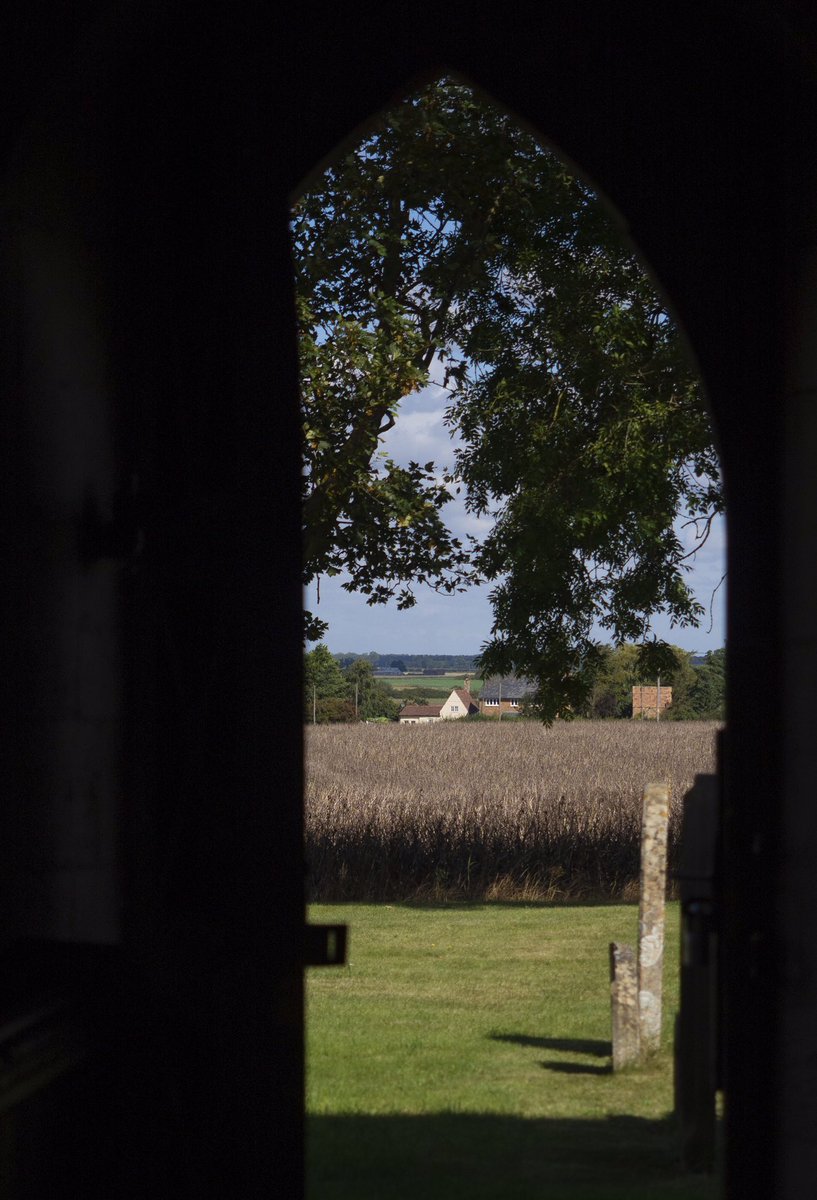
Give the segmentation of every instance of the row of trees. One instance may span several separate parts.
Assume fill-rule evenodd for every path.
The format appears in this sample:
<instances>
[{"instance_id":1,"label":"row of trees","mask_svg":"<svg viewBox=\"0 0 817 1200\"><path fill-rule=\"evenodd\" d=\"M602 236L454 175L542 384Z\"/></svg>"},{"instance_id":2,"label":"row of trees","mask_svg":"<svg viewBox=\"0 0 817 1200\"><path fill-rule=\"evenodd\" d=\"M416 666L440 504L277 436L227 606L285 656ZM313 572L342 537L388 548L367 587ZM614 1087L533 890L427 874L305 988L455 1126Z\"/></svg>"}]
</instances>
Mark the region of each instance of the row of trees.
<instances>
[{"instance_id":1,"label":"row of trees","mask_svg":"<svg viewBox=\"0 0 817 1200\"><path fill-rule=\"evenodd\" d=\"M360 658L342 667L324 644L320 644L305 656L305 720L316 723L343 722L361 720L396 719L400 704L390 697L388 688L374 676L371 662L365 658Z\"/></svg>"},{"instance_id":2,"label":"row of trees","mask_svg":"<svg viewBox=\"0 0 817 1200\"><path fill-rule=\"evenodd\" d=\"M305 655L305 719L319 723L396 718L401 704L391 696L389 686L374 676L371 663L363 657L343 667L323 643ZM664 716L671 720L723 720L725 713L725 649L709 652L701 663L692 664L692 654L673 646L674 668L662 676L662 683L672 688L674 702ZM627 644L619 647L603 646L599 648L599 665L586 704L574 712L593 719L630 718L632 711L632 687L656 682L645 676L640 666L637 645ZM423 702L428 698L417 694L411 698L416 702Z\"/></svg>"},{"instance_id":3,"label":"row of trees","mask_svg":"<svg viewBox=\"0 0 817 1200\"><path fill-rule=\"evenodd\" d=\"M398 656L371 651L366 654L352 653L343 653L336 655L341 667L346 667L361 659L367 659L375 670L384 670L395 673L414 672L428 670L467 672L474 672L476 659L471 655L402 654Z\"/></svg>"}]
</instances>

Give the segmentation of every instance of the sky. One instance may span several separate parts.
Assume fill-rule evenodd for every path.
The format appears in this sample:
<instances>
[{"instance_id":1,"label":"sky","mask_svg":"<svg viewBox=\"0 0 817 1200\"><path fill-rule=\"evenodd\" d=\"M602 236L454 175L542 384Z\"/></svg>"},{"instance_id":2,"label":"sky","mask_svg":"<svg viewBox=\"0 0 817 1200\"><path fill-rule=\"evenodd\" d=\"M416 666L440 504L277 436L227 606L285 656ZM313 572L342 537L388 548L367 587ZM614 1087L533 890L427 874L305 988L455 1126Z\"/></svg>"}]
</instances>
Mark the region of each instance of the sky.
<instances>
[{"instance_id":1,"label":"sky","mask_svg":"<svg viewBox=\"0 0 817 1200\"><path fill-rule=\"evenodd\" d=\"M342 588L343 576L321 579L319 605L314 584L306 591L305 606L330 624L324 641L334 653L433 654L477 654L490 635L491 625L490 585L472 588L463 595L443 596L428 588L418 587L416 607L400 612L395 604L368 606L364 595L346 593ZM698 655L725 645L725 580L711 598L725 571L726 528L723 519L717 521L707 542L694 559L687 580L707 613L698 629L669 628L669 620L657 618L653 624L653 634ZM383 447L398 464L433 460L440 471L452 463L454 442L442 421L448 394L433 384L402 402L397 423L383 438ZM448 525L463 541L466 534L484 535L490 527L490 518L479 519L466 512L461 497L454 497L444 510ZM599 641L610 641L606 631L597 630Z\"/></svg>"}]
</instances>

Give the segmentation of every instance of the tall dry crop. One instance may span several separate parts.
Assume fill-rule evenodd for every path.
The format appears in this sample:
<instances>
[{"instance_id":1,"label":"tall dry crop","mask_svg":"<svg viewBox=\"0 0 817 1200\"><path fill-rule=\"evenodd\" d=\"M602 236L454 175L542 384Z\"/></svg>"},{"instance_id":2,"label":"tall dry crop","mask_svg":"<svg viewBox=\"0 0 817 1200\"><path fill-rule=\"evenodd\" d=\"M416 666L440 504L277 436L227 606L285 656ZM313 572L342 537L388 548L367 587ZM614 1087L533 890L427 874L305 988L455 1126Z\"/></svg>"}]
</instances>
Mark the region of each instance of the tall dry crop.
<instances>
[{"instance_id":1,"label":"tall dry crop","mask_svg":"<svg viewBox=\"0 0 817 1200\"><path fill-rule=\"evenodd\" d=\"M444 722L427 726L370 725L311 727L307 729L306 849L311 900L498 899L632 899L638 884L641 793L649 781L664 781L671 787L670 870L677 857L681 797L698 772L714 771L716 723L568 722L547 729L531 722L501 723Z\"/></svg>"}]
</instances>

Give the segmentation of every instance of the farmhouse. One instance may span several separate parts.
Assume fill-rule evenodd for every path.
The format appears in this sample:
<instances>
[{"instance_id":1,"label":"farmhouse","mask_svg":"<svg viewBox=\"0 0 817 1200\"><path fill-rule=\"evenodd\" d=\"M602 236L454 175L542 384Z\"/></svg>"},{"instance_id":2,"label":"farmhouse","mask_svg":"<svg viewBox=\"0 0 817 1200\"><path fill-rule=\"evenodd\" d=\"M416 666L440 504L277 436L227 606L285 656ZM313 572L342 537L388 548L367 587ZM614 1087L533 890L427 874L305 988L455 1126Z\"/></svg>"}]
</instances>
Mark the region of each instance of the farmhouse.
<instances>
[{"instance_id":1,"label":"farmhouse","mask_svg":"<svg viewBox=\"0 0 817 1200\"><path fill-rule=\"evenodd\" d=\"M479 707L470 692L464 688L455 688L443 704L437 705L407 705L399 712L399 723L404 724L430 723L442 720L459 719L478 712Z\"/></svg>"},{"instance_id":2,"label":"farmhouse","mask_svg":"<svg viewBox=\"0 0 817 1200\"><path fill-rule=\"evenodd\" d=\"M401 710L399 714L399 723L404 724L433 723L440 720L442 705L429 705L407 704Z\"/></svg>"},{"instance_id":3,"label":"farmhouse","mask_svg":"<svg viewBox=\"0 0 817 1200\"><path fill-rule=\"evenodd\" d=\"M467 688L455 688L441 707L440 715L442 719L459 719L479 711L479 707L476 701Z\"/></svg>"},{"instance_id":4,"label":"farmhouse","mask_svg":"<svg viewBox=\"0 0 817 1200\"><path fill-rule=\"evenodd\" d=\"M487 678L479 699L479 711L485 716L517 716L521 711L524 700L536 693L536 686L534 682L524 677L512 675Z\"/></svg>"}]
</instances>

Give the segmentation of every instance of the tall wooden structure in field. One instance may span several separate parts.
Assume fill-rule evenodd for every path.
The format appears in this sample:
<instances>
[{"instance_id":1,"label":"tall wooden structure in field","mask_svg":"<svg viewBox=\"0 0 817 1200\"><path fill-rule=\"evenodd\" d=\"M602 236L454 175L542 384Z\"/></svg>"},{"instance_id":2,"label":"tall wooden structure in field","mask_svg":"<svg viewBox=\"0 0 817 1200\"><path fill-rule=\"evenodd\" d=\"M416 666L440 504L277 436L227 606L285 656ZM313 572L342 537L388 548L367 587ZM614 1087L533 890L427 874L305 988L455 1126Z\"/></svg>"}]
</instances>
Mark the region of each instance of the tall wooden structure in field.
<instances>
[{"instance_id":1,"label":"tall wooden structure in field","mask_svg":"<svg viewBox=\"0 0 817 1200\"><path fill-rule=\"evenodd\" d=\"M632 689L632 718L639 720L659 720L672 703L672 686L655 685L650 686L640 685L634 685Z\"/></svg>"}]
</instances>

